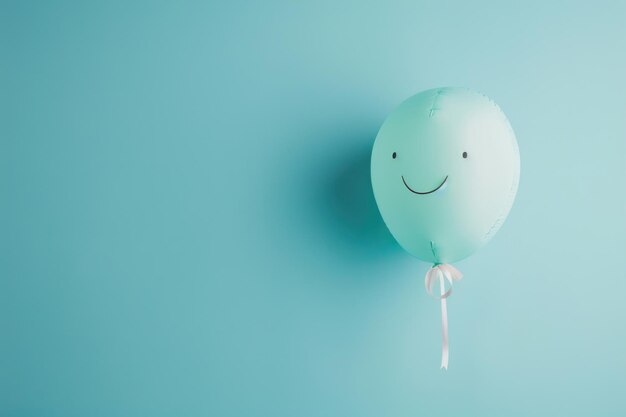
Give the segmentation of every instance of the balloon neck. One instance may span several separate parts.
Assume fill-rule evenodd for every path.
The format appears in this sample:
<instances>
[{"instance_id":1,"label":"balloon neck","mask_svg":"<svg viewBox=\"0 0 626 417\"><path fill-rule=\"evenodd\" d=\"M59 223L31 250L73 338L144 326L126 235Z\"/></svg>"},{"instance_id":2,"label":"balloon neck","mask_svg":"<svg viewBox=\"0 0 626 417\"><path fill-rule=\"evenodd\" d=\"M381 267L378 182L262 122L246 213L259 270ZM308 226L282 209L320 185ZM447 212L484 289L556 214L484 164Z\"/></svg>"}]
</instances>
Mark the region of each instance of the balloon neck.
<instances>
[{"instance_id":1,"label":"balloon neck","mask_svg":"<svg viewBox=\"0 0 626 417\"><path fill-rule=\"evenodd\" d=\"M431 240L430 243L430 245L431 251L435 260L433 267L434 265L434 267L439 265L442 264L439 260L438 252L436 248L435 242Z\"/></svg>"}]
</instances>

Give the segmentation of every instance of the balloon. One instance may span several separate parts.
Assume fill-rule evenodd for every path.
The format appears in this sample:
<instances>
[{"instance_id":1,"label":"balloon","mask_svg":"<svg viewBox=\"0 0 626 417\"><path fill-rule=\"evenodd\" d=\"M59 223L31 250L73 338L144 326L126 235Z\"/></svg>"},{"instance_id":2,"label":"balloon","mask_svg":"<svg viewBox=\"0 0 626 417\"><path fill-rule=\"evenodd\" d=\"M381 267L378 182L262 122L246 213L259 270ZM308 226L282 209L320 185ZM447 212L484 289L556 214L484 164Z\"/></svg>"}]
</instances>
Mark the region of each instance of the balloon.
<instances>
[{"instance_id":1,"label":"balloon","mask_svg":"<svg viewBox=\"0 0 626 417\"><path fill-rule=\"evenodd\" d=\"M491 239L506 219L516 195L520 171L519 150L513 130L501 109L488 97L465 88L438 88L422 92L406 100L387 117L378 134L372 151L371 174L374 195L382 217L394 237L405 250L421 260L437 264L453 262L466 258Z\"/></svg>"},{"instance_id":2,"label":"balloon","mask_svg":"<svg viewBox=\"0 0 626 417\"><path fill-rule=\"evenodd\" d=\"M372 186L379 210L389 230L404 249L421 260L434 263L425 276L426 290L432 295L432 286L439 281L442 319L442 353L441 368L447 369L449 360L448 337L447 299L452 291L452 283L462 278L461 272L449 264L467 257L492 238L502 225L510 210L517 191L520 172L519 150L514 133L505 115L495 103L484 95L462 88L439 88L422 92L406 100L388 116L377 135L372 152L371 167Z\"/></svg>"}]
</instances>

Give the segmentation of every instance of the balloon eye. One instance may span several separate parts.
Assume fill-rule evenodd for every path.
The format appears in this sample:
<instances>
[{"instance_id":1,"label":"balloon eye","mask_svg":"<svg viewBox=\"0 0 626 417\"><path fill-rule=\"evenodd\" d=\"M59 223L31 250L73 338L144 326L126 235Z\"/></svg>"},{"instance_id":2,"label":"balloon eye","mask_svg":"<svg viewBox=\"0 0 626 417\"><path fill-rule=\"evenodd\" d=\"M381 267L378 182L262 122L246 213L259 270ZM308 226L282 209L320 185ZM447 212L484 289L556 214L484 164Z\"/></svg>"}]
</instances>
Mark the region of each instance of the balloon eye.
<instances>
[{"instance_id":1,"label":"balloon eye","mask_svg":"<svg viewBox=\"0 0 626 417\"><path fill-rule=\"evenodd\" d=\"M392 157L394 159L396 159L397 155L396 152L393 152Z\"/></svg>"},{"instance_id":2,"label":"balloon eye","mask_svg":"<svg viewBox=\"0 0 626 417\"><path fill-rule=\"evenodd\" d=\"M464 157L462 158L467 158L468 155L467 152L463 152L462 156Z\"/></svg>"}]
</instances>

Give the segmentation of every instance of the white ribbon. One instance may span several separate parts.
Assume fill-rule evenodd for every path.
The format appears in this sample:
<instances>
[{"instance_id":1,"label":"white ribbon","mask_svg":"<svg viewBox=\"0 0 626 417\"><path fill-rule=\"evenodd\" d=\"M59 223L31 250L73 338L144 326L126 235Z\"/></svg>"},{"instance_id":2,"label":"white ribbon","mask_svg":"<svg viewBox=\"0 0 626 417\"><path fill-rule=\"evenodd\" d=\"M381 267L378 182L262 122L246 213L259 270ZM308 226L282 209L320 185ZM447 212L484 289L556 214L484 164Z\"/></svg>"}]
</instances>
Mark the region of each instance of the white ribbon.
<instances>
[{"instance_id":1,"label":"white ribbon","mask_svg":"<svg viewBox=\"0 0 626 417\"><path fill-rule=\"evenodd\" d=\"M460 280L463 276L461 272L449 264L436 264L427 271L425 278L425 286L428 294L441 300L442 328L442 355L441 368L447 370L449 357L447 306L446 299L451 295L453 282ZM434 296L432 289L436 278L440 285L440 296ZM449 289L445 290L445 279L449 284Z\"/></svg>"}]
</instances>

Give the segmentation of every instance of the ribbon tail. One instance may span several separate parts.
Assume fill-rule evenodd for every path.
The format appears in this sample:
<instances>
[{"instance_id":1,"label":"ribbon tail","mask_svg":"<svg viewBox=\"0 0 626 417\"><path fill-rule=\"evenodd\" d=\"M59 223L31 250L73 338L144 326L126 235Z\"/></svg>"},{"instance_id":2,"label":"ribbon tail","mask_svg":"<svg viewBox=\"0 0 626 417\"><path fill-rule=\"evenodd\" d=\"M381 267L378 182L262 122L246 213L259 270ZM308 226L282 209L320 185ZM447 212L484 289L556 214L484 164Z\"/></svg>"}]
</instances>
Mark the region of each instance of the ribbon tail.
<instances>
[{"instance_id":1,"label":"ribbon tail","mask_svg":"<svg viewBox=\"0 0 626 417\"><path fill-rule=\"evenodd\" d=\"M440 272L439 276L441 299L442 330L442 350L441 369L448 369L449 354L448 331L447 304L445 287L444 274Z\"/></svg>"},{"instance_id":2,"label":"ribbon tail","mask_svg":"<svg viewBox=\"0 0 626 417\"><path fill-rule=\"evenodd\" d=\"M448 319L447 314L447 298L452 292L452 287L454 282L460 280L463 276L461 272L449 264L436 264L427 271L425 279L425 284L428 294L440 299L441 307L442 335L442 350L441 369L448 369L449 357ZM434 296L432 288L438 279L440 286L440 297ZM446 281L449 285L449 289L446 291Z\"/></svg>"}]
</instances>

